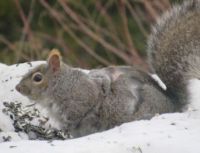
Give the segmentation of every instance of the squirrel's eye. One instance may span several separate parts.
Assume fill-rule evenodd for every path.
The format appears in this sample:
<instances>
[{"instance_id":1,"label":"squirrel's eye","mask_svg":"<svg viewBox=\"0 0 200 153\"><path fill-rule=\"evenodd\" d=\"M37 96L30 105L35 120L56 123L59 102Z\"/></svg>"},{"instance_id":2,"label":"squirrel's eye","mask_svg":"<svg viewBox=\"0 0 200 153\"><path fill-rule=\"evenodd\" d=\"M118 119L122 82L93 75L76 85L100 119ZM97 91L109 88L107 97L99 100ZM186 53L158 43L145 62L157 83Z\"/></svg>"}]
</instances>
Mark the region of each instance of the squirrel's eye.
<instances>
[{"instance_id":1,"label":"squirrel's eye","mask_svg":"<svg viewBox=\"0 0 200 153\"><path fill-rule=\"evenodd\" d=\"M43 77L44 76L40 73L38 72L34 74L33 75L32 79L33 81L38 83L42 81Z\"/></svg>"}]
</instances>

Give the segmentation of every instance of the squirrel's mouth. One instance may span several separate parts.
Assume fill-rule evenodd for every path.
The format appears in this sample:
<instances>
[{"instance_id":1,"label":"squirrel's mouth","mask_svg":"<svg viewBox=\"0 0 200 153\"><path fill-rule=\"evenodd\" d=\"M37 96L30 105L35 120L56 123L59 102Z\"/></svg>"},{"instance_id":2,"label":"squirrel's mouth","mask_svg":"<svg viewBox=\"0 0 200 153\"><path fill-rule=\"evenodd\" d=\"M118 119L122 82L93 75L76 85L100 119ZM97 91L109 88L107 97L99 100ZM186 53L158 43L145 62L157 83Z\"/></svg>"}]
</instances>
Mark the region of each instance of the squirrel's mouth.
<instances>
[{"instance_id":1,"label":"squirrel's mouth","mask_svg":"<svg viewBox=\"0 0 200 153\"><path fill-rule=\"evenodd\" d=\"M23 86L19 84L17 84L15 88L18 92L22 94L27 96L28 95L30 94L30 90L25 86Z\"/></svg>"}]
</instances>

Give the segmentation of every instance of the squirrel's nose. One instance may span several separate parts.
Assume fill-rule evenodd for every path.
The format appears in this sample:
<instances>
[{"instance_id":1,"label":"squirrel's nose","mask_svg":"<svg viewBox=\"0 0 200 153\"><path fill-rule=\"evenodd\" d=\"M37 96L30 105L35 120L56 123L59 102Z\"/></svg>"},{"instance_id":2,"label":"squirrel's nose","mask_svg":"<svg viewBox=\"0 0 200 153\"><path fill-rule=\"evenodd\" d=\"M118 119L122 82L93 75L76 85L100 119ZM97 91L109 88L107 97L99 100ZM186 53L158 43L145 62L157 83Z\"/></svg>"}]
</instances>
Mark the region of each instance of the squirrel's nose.
<instances>
[{"instance_id":1,"label":"squirrel's nose","mask_svg":"<svg viewBox=\"0 0 200 153\"><path fill-rule=\"evenodd\" d=\"M15 88L19 93L21 89L20 90L20 85L19 84L17 85L16 86Z\"/></svg>"}]
</instances>

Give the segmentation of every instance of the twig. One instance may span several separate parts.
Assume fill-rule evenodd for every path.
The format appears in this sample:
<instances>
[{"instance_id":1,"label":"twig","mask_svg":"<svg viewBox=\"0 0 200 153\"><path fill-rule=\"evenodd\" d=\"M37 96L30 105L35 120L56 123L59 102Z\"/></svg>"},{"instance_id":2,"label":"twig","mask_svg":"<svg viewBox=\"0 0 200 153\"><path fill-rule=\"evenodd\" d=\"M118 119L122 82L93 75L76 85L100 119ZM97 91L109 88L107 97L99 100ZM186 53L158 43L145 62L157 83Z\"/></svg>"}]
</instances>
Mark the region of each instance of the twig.
<instances>
[{"instance_id":1,"label":"twig","mask_svg":"<svg viewBox=\"0 0 200 153\"><path fill-rule=\"evenodd\" d=\"M19 12L19 14L22 20L24 26L23 30L23 34L25 34L29 33L30 34L31 33L28 19L27 18L25 15L25 14L20 4L19 0L15 0L15 3L17 8Z\"/></svg>"},{"instance_id":2,"label":"twig","mask_svg":"<svg viewBox=\"0 0 200 153\"><path fill-rule=\"evenodd\" d=\"M152 8L151 2L150 2L147 0L142 0L143 3L146 9L154 21L156 21L157 17L159 16L153 7Z\"/></svg>"},{"instance_id":3,"label":"twig","mask_svg":"<svg viewBox=\"0 0 200 153\"><path fill-rule=\"evenodd\" d=\"M102 46L108 50L109 50L115 54L119 57L123 59L126 63L130 64L132 63L129 57L124 53L120 50L116 48L97 35L93 32L83 23L75 12L70 9L66 3L65 4L63 0L58 0L65 11L69 16L74 21L79 25L83 32L92 38L96 41L100 43Z\"/></svg>"},{"instance_id":4,"label":"twig","mask_svg":"<svg viewBox=\"0 0 200 153\"><path fill-rule=\"evenodd\" d=\"M65 50L68 51L69 49L64 41L58 37L56 37L56 38L51 36L46 33L39 32L35 32L36 35L43 38L44 39L45 39L51 42L60 46Z\"/></svg>"},{"instance_id":5,"label":"twig","mask_svg":"<svg viewBox=\"0 0 200 153\"><path fill-rule=\"evenodd\" d=\"M20 4L19 0L15 0L15 3L18 10L21 18L24 25L24 26L20 42L21 42L20 45L19 51L21 52L23 50L24 42L27 35L29 38L33 35L32 34L30 26L30 23L33 16L33 7L35 3L35 0L33 0L31 1L30 10L27 18ZM20 53L19 52L16 56L17 60L18 61L20 57Z\"/></svg>"},{"instance_id":6,"label":"twig","mask_svg":"<svg viewBox=\"0 0 200 153\"><path fill-rule=\"evenodd\" d=\"M147 38L148 34L148 33L143 25L141 21L141 19L139 19L139 14L137 14L133 7L131 5L129 1L127 0L126 1L127 8L129 9L129 10L132 16L136 22L140 30L145 38Z\"/></svg>"},{"instance_id":7,"label":"twig","mask_svg":"<svg viewBox=\"0 0 200 153\"><path fill-rule=\"evenodd\" d=\"M98 60L100 62L105 65L110 65L110 63L98 55L87 45L73 33L67 25L68 24L64 24L60 18L58 12L57 12L48 5L45 0L40 0L41 3L50 13L58 22L67 33L82 47L92 56Z\"/></svg>"},{"instance_id":8,"label":"twig","mask_svg":"<svg viewBox=\"0 0 200 153\"><path fill-rule=\"evenodd\" d=\"M74 59L76 63L80 63L78 64L82 66L86 64L84 63L78 58L74 57L74 54L69 54L73 52L73 50L67 46L64 40L58 37L56 37L56 38L52 36L45 33L38 32L38 33L35 34L43 39L47 39L46 40L51 42L57 45L62 47L64 52L63 52L65 57L70 57Z\"/></svg>"},{"instance_id":9,"label":"twig","mask_svg":"<svg viewBox=\"0 0 200 153\"><path fill-rule=\"evenodd\" d=\"M136 56L134 55L138 53L137 52L133 44L132 39L130 35L129 29L128 26L128 21L126 13L125 2L124 0L119 0L119 6L118 4L119 10L119 14L120 12L122 22L122 26L124 33L125 38L127 42L128 48L129 48L128 51L134 56Z\"/></svg>"},{"instance_id":10,"label":"twig","mask_svg":"<svg viewBox=\"0 0 200 153\"><path fill-rule=\"evenodd\" d=\"M114 33L112 34L117 36L118 34L117 30L116 29L116 25L112 24L114 23L112 18L111 17L107 12L108 6L109 8L109 2L111 1L109 1L104 5L101 4L101 1L96 1L96 8L97 10L100 14L100 16L104 17L105 21L106 22L108 27L107 27L111 33Z\"/></svg>"},{"instance_id":11,"label":"twig","mask_svg":"<svg viewBox=\"0 0 200 153\"><path fill-rule=\"evenodd\" d=\"M16 47L8 40L4 37L5 36L0 35L0 41L6 45L11 51L15 52L16 51Z\"/></svg>"},{"instance_id":12,"label":"twig","mask_svg":"<svg viewBox=\"0 0 200 153\"><path fill-rule=\"evenodd\" d=\"M119 39L114 33L110 32L105 28L101 27L97 24L91 20L85 18L81 18L85 24L87 24L90 28L95 30L99 35L103 35L107 37L112 39L112 40L115 44L116 45L122 50L124 50L128 49L126 45L122 43L123 42L119 40Z\"/></svg>"}]
</instances>

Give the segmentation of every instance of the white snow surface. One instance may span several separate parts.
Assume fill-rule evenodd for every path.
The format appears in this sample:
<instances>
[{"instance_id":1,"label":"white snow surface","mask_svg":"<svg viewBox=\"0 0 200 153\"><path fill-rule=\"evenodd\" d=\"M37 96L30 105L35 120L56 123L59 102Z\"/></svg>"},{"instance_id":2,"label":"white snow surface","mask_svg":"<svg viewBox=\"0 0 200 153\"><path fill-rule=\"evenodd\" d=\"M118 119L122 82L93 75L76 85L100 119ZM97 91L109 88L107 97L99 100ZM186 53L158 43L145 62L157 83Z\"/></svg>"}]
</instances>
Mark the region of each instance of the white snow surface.
<instances>
[{"instance_id":1,"label":"white snow surface","mask_svg":"<svg viewBox=\"0 0 200 153\"><path fill-rule=\"evenodd\" d=\"M32 103L25 97L15 91L15 85L20 81L21 77L31 69L37 65L43 63L43 61L32 62L32 66L26 63L17 65L5 66L7 65L0 64L0 128L4 132L0 132L0 137L11 135L13 139L9 142L2 142L1 137L0 140L0 152L5 153L71 153L170 153L195 153L200 152L200 105L197 99L199 96L192 96L190 98L192 102L191 107L183 113L178 113L164 114L156 116L150 120L144 120L125 123L119 126L104 132L94 134L80 138L64 140L45 141L37 140L27 140L27 136L22 133L15 133L12 123L8 116L2 113L3 105L3 101L19 101L24 104L28 104ZM189 88L194 88L197 95L199 94L200 84L197 80L190 81ZM46 113L44 109L44 114Z\"/></svg>"}]
</instances>

